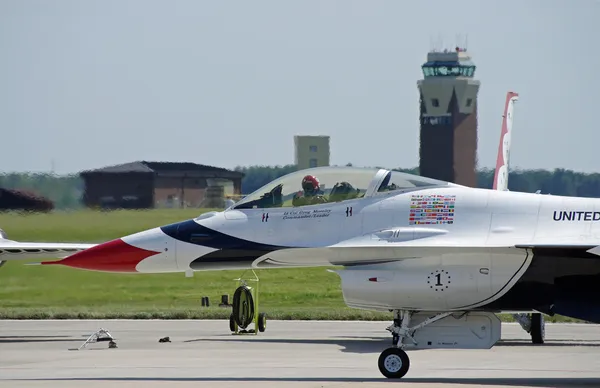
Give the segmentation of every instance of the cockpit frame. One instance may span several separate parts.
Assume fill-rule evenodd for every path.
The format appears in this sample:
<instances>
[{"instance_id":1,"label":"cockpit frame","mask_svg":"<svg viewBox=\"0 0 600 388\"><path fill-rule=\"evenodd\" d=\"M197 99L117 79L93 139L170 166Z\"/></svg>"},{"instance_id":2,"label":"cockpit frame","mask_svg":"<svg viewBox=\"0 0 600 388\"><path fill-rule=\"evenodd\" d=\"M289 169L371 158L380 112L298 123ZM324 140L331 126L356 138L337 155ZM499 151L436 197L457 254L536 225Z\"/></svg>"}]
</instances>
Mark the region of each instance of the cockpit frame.
<instances>
[{"instance_id":1,"label":"cockpit frame","mask_svg":"<svg viewBox=\"0 0 600 388\"><path fill-rule=\"evenodd\" d=\"M403 172L379 168L369 168L333 166L326 166L300 170L287 174L272 181L245 197L229 209L233 210L280 207L286 208L293 207L299 207L321 203L336 203L354 199L370 198L390 193L396 193L449 185L448 182L437 180ZM315 177L320 182L319 191L314 193L303 192L301 182L305 176ZM304 197L303 201L297 200Z\"/></svg>"}]
</instances>

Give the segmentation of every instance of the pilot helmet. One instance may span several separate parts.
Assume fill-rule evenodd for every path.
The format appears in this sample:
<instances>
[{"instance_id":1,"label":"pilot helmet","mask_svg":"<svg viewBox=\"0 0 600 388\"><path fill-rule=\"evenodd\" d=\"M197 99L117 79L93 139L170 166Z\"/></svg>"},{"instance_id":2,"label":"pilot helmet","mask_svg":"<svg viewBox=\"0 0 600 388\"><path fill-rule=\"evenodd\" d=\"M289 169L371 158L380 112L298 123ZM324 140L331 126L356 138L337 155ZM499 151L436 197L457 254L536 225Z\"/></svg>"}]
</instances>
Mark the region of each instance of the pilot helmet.
<instances>
[{"instance_id":1,"label":"pilot helmet","mask_svg":"<svg viewBox=\"0 0 600 388\"><path fill-rule=\"evenodd\" d=\"M312 175L308 175L303 178L302 182L302 186L303 190L307 193L316 193L319 189L320 187L318 179L314 176Z\"/></svg>"}]
</instances>

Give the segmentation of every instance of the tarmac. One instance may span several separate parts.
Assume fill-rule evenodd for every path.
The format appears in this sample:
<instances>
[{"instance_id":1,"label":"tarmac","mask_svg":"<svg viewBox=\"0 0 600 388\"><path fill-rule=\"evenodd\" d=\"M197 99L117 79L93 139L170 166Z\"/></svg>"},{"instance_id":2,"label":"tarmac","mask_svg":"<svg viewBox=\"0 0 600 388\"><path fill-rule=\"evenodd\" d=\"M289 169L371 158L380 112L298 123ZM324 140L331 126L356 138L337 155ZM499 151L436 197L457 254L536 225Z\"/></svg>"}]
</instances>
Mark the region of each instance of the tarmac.
<instances>
[{"instance_id":1,"label":"tarmac","mask_svg":"<svg viewBox=\"0 0 600 388\"><path fill-rule=\"evenodd\" d=\"M80 387L245 387L386 387L390 384L400 384L404 387L515 387L600 387L600 325L572 324L546 324L546 344L532 345L528 334L516 324L503 324L502 340L489 350L435 350L409 351L411 369L402 380L388 380L379 373L377 362L380 352L391 345L391 335L384 329L390 322L269 321L265 332L254 335L235 336L230 333L228 321L153 320L109 321L65 320L39 321L8 321L0 321L0 387L59 387L63 388ZM109 348L107 341L95 343L77 351L87 338L100 328L108 329L115 339L118 348ZM158 339L169 335L171 342L161 343Z\"/></svg>"}]
</instances>

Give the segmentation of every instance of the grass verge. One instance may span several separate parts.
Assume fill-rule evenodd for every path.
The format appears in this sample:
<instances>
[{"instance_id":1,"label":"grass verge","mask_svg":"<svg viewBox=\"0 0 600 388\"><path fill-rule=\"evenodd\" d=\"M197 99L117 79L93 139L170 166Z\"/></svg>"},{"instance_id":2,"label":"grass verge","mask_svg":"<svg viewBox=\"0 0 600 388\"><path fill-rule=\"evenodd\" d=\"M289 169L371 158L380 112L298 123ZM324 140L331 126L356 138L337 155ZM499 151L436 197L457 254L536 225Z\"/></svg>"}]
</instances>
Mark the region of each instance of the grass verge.
<instances>
[{"instance_id":1,"label":"grass verge","mask_svg":"<svg viewBox=\"0 0 600 388\"><path fill-rule=\"evenodd\" d=\"M114 311L90 310L83 308L75 310L47 309L43 308L31 309L6 309L0 310L0 319L29 320L58 319L92 319L96 320L113 319L133 319L148 320L152 319L175 320L190 319L205 320L228 319L231 308L209 307L193 310L174 309L139 311L134 310ZM316 320L357 321L384 321L388 322L392 320L392 314L351 309L347 308L326 309L318 308L299 310L262 308L260 312L266 312L268 319L279 320ZM587 323L582 321L560 316L549 317L545 316L546 322L553 323ZM502 322L515 322L511 314L497 314Z\"/></svg>"}]
</instances>

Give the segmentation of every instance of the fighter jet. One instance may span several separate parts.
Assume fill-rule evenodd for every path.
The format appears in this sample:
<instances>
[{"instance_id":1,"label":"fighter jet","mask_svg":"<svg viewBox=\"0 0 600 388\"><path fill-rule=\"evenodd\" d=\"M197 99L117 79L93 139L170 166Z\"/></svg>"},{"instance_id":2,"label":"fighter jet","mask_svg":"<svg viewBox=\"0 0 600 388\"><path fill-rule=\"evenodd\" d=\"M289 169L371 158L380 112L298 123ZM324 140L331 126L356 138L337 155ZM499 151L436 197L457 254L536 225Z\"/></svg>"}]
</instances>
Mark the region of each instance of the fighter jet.
<instances>
[{"instance_id":1,"label":"fighter jet","mask_svg":"<svg viewBox=\"0 0 600 388\"><path fill-rule=\"evenodd\" d=\"M392 346L381 353L378 364L381 373L388 378L401 378L408 372L410 363L405 348L491 349L501 337L501 325L496 313L527 313L533 311L551 315L557 314L600 323L600 200L474 188L387 169L348 167L321 167L294 172L276 179L223 211L205 213L196 218L154 228L96 245L60 260L42 263L99 271L153 273L200 271L343 266L332 271L339 275L345 304L354 308L394 312L394 322L386 329L392 333Z\"/></svg>"},{"instance_id":2,"label":"fighter jet","mask_svg":"<svg viewBox=\"0 0 600 388\"><path fill-rule=\"evenodd\" d=\"M379 371L388 378L401 378L409 371L410 361L405 348L489 349L501 338L501 324L495 313L527 313L535 311L551 315L557 314L600 323L600 201L595 199L542 195L507 191L506 180L496 182L493 190L468 187L391 170L348 167L323 167L294 172L273 181L223 211L205 213L194 219L154 228L100 244L53 244L0 241L0 252L14 256L43 254L30 249L75 249L80 251L60 260L41 263L107 272L156 273L225 270L343 266L333 270L340 277L344 301L349 307L393 312L394 321L387 329L392 335L392 346L382 352L378 361ZM509 166L507 154L497 166Z\"/></svg>"}]
</instances>

